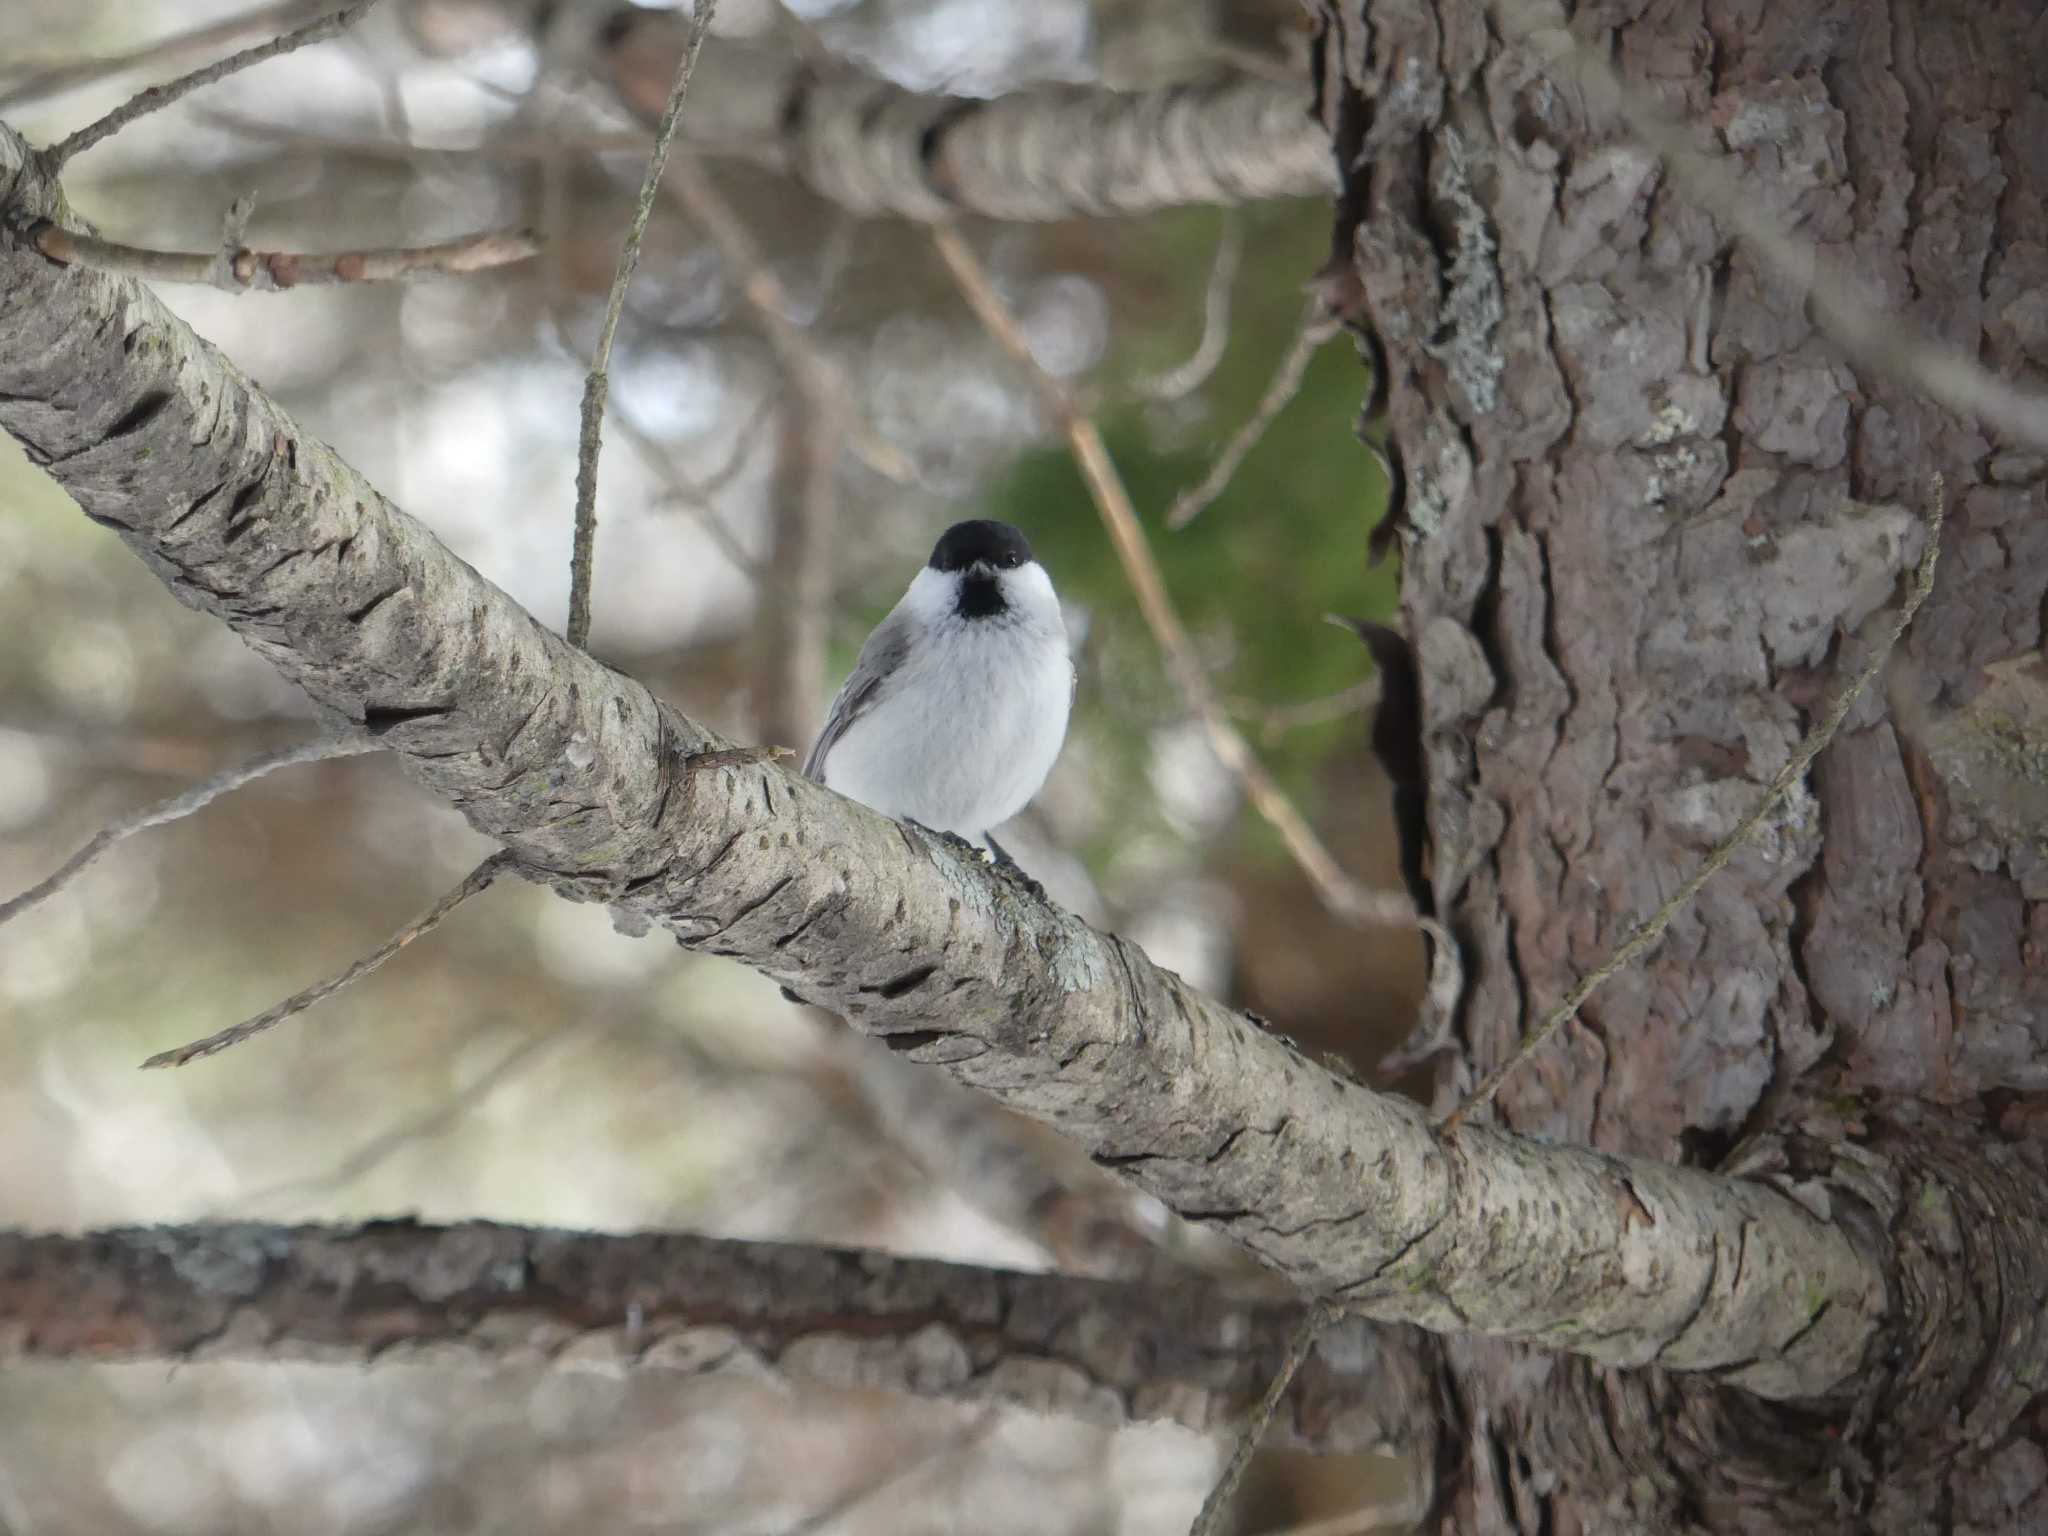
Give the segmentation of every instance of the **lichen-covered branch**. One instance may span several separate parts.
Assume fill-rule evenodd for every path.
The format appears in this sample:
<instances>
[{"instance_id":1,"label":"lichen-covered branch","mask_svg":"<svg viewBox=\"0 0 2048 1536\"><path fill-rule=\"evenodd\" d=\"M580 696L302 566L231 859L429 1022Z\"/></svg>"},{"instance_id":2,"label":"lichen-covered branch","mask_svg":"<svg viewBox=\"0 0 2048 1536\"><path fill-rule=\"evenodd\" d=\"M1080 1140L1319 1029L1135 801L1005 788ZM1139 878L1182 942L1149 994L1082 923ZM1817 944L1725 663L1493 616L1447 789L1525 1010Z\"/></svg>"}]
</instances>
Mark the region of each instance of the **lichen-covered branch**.
<instances>
[{"instance_id":1,"label":"lichen-covered branch","mask_svg":"<svg viewBox=\"0 0 2048 1536\"><path fill-rule=\"evenodd\" d=\"M1299 1308L1238 1300L1200 1283L1139 1287L830 1249L663 1234L616 1235L469 1223L439 1228L401 1220L345 1228L238 1224L116 1229L75 1236L0 1232L0 1367L26 1359L109 1361L307 1360L349 1366L421 1362L491 1368L598 1362L689 1376L739 1369L808 1384L995 1402L1115 1424L1166 1419L1202 1432L1219 1431L1257 1400L1295 1329ZM1338 1323L1299 1373L1274 1422L1278 1443L1331 1452L1419 1448L1434 1431L1428 1407L1426 1342L1410 1332Z\"/></svg>"},{"instance_id":2,"label":"lichen-covered branch","mask_svg":"<svg viewBox=\"0 0 2048 1536\"><path fill-rule=\"evenodd\" d=\"M355 719L412 774L564 895L632 908L695 950L737 958L898 1049L1055 1126L1188 1219L1219 1229L1302 1287L1382 1320L1525 1339L1615 1362L1700 1370L1772 1397L1822 1394L1856 1374L1887 1310L1887 1241L1846 1192L1824 1217L1770 1184L1526 1140L1477 1126L1440 1140L1418 1107L1331 1075L1254 1021L970 859L810 783L762 752L740 752L544 629L348 467L135 284L13 247L0 251L0 425L189 604L218 617L322 705ZM20 138L0 127L0 213L11 225L55 216L55 197Z\"/></svg>"},{"instance_id":3,"label":"lichen-covered branch","mask_svg":"<svg viewBox=\"0 0 2048 1536\"><path fill-rule=\"evenodd\" d=\"M1310 115L1309 92L1303 84L1245 76L1129 94L1090 87L1036 87L989 100L913 93L850 68L819 72L794 51L714 42L684 130L688 145L763 160L850 212L934 221L966 213L1012 220L1053 220L1093 214L1130 215L1167 207L1329 194L1337 182L1328 137ZM573 13L527 0L414 0L409 19L427 48L452 52L541 27L582 26L593 75L647 123L657 116L689 29L680 13L630 6L592 6Z\"/></svg>"}]
</instances>

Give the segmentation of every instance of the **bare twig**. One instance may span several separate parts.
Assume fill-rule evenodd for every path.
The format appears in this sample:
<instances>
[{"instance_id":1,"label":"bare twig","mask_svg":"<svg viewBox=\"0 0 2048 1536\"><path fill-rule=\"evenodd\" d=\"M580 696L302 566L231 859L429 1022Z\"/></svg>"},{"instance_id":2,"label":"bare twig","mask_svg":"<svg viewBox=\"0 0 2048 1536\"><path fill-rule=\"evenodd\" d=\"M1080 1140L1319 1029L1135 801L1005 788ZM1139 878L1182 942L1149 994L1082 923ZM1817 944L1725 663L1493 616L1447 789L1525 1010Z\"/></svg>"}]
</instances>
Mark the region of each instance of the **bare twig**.
<instances>
[{"instance_id":1,"label":"bare twig","mask_svg":"<svg viewBox=\"0 0 2048 1536\"><path fill-rule=\"evenodd\" d=\"M123 245L44 223L31 236L38 250L53 260L154 281L205 284L230 292L277 291L304 286L386 282L463 275L530 259L541 249L537 238L527 230L488 231L426 246L384 248L320 254L261 251L238 246L210 253L164 251Z\"/></svg>"},{"instance_id":2,"label":"bare twig","mask_svg":"<svg viewBox=\"0 0 2048 1536\"><path fill-rule=\"evenodd\" d=\"M810 400L828 402L844 416L847 443L867 467L898 484L916 479L916 467L901 450L853 412L843 371L792 319L789 297L757 243L697 160L679 162L670 180L671 189L688 214L701 225L739 287L742 299L758 320L772 348Z\"/></svg>"},{"instance_id":3,"label":"bare twig","mask_svg":"<svg viewBox=\"0 0 2048 1536\"><path fill-rule=\"evenodd\" d=\"M737 473L774 398L769 391L749 423L736 434L727 460L701 482L683 475L666 446L614 404L607 415L648 464L669 483L669 493L663 504L683 510L710 538L728 562L751 581L759 582L759 567L710 504L710 497Z\"/></svg>"},{"instance_id":4,"label":"bare twig","mask_svg":"<svg viewBox=\"0 0 2048 1536\"><path fill-rule=\"evenodd\" d=\"M1310 1307L1291 1337L1279 1367L1258 1403L1251 1410L1222 1474L1205 1499L1191 1527L1189 1536L1213 1536L1220 1530L1230 1502L1272 1420L1278 1406L1321 1333L1337 1317L1337 1308L1320 1300Z\"/></svg>"},{"instance_id":5,"label":"bare twig","mask_svg":"<svg viewBox=\"0 0 2048 1536\"><path fill-rule=\"evenodd\" d=\"M248 36L274 34L277 28L296 24L301 18L327 11L330 0L288 0L284 3L266 5L154 41L125 52L48 64L28 73L14 75L0 91L0 113L14 114L24 107L145 66L162 65L237 42Z\"/></svg>"},{"instance_id":6,"label":"bare twig","mask_svg":"<svg viewBox=\"0 0 2048 1536\"><path fill-rule=\"evenodd\" d=\"M175 1067L223 1051L321 1002L379 968L410 943L434 929L461 904L484 890L511 865L513 855L503 850L482 861L464 880L379 946L344 969L243 1022L180 1047L151 1056L141 1064L145 1068Z\"/></svg>"},{"instance_id":7,"label":"bare twig","mask_svg":"<svg viewBox=\"0 0 2048 1536\"><path fill-rule=\"evenodd\" d=\"M0 925L40 904L77 877L116 844L133 834L192 815L224 794L282 767L375 751L379 745L369 738L349 736L314 739L264 754L228 768L187 791L107 824L45 880L0 904Z\"/></svg>"},{"instance_id":8,"label":"bare twig","mask_svg":"<svg viewBox=\"0 0 2048 1536\"><path fill-rule=\"evenodd\" d=\"M1263 740L1270 744L1291 731L1347 718L1378 703L1382 692L1382 679L1376 674L1337 692L1288 704L1269 705L1253 698L1232 698L1227 703L1232 716L1256 724Z\"/></svg>"},{"instance_id":9,"label":"bare twig","mask_svg":"<svg viewBox=\"0 0 2048 1536\"><path fill-rule=\"evenodd\" d=\"M1242 221L1235 210L1226 210L1204 301L1204 326L1196 351L1182 364L1136 383L1138 397L1160 403L1178 400L1196 390L1213 374L1226 349L1229 333L1232 290L1241 261L1243 245Z\"/></svg>"},{"instance_id":10,"label":"bare twig","mask_svg":"<svg viewBox=\"0 0 2048 1536\"><path fill-rule=\"evenodd\" d=\"M431 144L376 135L314 130L229 109L202 106L192 109L193 117L221 130L254 140L270 151L286 148L310 151L325 158L343 156L408 164L470 161L489 165L529 162L570 153L593 156L610 153L647 152L652 136L640 129L549 134L538 130L498 135L482 141L458 144Z\"/></svg>"},{"instance_id":11,"label":"bare twig","mask_svg":"<svg viewBox=\"0 0 2048 1536\"><path fill-rule=\"evenodd\" d=\"M1695 149L1687 129L1623 81L1605 56L1582 45L1566 27L1554 25L1531 0L1494 0L1510 41L1526 44L1548 65L1574 77L1590 102L1616 115L1642 144L1657 155L1691 199L1735 231L1810 307L1819 327L1851 357L1918 390L1938 404L2037 449L2048 449L2048 398L2023 391L1988 371L1971 355L1919 333L1862 296L1858 284L1809 242L1795 238L1747 188L1731 160Z\"/></svg>"},{"instance_id":12,"label":"bare twig","mask_svg":"<svg viewBox=\"0 0 2048 1536\"><path fill-rule=\"evenodd\" d=\"M131 122L173 104L194 91L217 82L244 69L339 35L377 6L382 0L357 0L295 30L160 85L149 87L100 119L75 132L44 153L44 163L52 175L74 157L110 137Z\"/></svg>"},{"instance_id":13,"label":"bare twig","mask_svg":"<svg viewBox=\"0 0 2048 1536\"><path fill-rule=\"evenodd\" d=\"M596 513L596 480L604 413L609 387L609 359L623 307L696 64L708 31L716 0L695 0L688 45L682 55L657 129L631 224L621 247L602 326L586 380L580 416L575 523L567 636L572 645L583 646L588 640Z\"/></svg>"},{"instance_id":14,"label":"bare twig","mask_svg":"<svg viewBox=\"0 0 2048 1536\"><path fill-rule=\"evenodd\" d=\"M976 256L953 228L934 226L933 239L971 307L998 344L1028 371L1051 415L1061 426L1147 622L1184 697L1203 724L1217 758L1239 779L1251 804L1275 830L1331 912L1357 923L1412 924L1414 907L1405 894L1369 889L1345 874L1230 721L1171 602L1127 492L1093 422L1081 414L1064 388L1036 362L1022 333Z\"/></svg>"},{"instance_id":15,"label":"bare twig","mask_svg":"<svg viewBox=\"0 0 2048 1536\"><path fill-rule=\"evenodd\" d=\"M1169 530L1179 531L1216 500L1275 419L1296 394L1316 352L1340 330L1340 323L1326 312L1320 300L1310 300L1293 343L1253 413L1232 436L1201 482L1177 496L1164 519Z\"/></svg>"},{"instance_id":16,"label":"bare twig","mask_svg":"<svg viewBox=\"0 0 2048 1536\"><path fill-rule=\"evenodd\" d=\"M1942 477L1935 476L1925 547L1908 595L1897 616L1865 665L1836 697L1821 720L1781 768L1755 806L1726 838L1714 847L1691 877L1647 919L1637 926L1608 958L1588 972L1531 1030L1508 1057L1487 1074L1467 1099L1439 1123L1441 1133L1453 1133L1467 1116L1490 1105L1505 1080L1571 1020L1593 991L1655 946L1673 920L1752 835L1833 738L1856 701L1886 663L1894 647L1932 591L1946 509Z\"/></svg>"}]
</instances>

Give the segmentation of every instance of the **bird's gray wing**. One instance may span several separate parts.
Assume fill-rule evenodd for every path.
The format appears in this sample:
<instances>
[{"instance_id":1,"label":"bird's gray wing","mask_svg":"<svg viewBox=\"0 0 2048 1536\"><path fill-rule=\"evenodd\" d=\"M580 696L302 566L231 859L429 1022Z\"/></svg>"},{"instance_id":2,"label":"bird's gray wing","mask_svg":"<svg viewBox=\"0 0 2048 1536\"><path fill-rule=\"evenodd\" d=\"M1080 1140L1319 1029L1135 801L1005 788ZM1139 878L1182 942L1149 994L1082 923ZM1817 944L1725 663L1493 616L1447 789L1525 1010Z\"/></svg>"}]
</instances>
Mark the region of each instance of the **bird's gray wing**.
<instances>
[{"instance_id":1,"label":"bird's gray wing","mask_svg":"<svg viewBox=\"0 0 2048 1536\"><path fill-rule=\"evenodd\" d=\"M900 606L884 618L874 629L863 646L852 671L833 700L823 727L802 765L805 776L822 783L824 763L830 751L851 725L887 697L893 680L909 650L917 621Z\"/></svg>"}]
</instances>

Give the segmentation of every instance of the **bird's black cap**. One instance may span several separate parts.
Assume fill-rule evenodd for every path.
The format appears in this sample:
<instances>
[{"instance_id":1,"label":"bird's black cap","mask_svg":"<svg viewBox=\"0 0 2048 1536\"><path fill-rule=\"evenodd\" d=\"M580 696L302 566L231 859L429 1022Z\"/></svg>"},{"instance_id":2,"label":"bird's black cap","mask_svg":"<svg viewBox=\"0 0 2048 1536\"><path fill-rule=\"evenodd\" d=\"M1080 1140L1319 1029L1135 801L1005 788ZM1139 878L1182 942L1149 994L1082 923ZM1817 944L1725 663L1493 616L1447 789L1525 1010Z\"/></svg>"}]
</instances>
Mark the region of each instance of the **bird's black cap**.
<instances>
[{"instance_id":1,"label":"bird's black cap","mask_svg":"<svg viewBox=\"0 0 2048 1536\"><path fill-rule=\"evenodd\" d=\"M1012 525L995 520L970 520L953 524L938 540L928 562L930 568L944 572L960 572L979 560L1001 570L1015 569L1033 558L1028 543L1022 533Z\"/></svg>"}]
</instances>

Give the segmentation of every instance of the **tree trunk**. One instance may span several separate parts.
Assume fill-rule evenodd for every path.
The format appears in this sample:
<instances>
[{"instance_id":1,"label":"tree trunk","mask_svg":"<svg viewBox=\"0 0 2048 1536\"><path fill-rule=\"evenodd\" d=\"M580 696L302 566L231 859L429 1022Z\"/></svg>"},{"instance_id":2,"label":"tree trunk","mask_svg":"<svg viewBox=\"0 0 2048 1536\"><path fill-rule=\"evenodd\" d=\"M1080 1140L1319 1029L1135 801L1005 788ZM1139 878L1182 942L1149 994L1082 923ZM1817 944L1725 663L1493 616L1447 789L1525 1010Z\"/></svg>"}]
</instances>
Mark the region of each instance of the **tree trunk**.
<instances>
[{"instance_id":1,"label":"tree trunk","mask_svg":"<svg viewBox=\"0 0 2048 1536\"><path fill-rule=\"evenodd\" d=\"M1753 802L1866 650L1856 627L1894 597L1940 473L1950 509L1937 590L1890 670L1890 709L1873 688L1812 777L1638 967L1615 978L1501 1093L1499 1118L1519 1132L1715 1168L1764 1131L1881 1147L1925 1169L1972 1157L2010 1168L1978 1180L1968 1214L1935 1197L1894 1238L1957 1253L2016 1223L2039 1183L2048 1040L2039 774L2041 612L2048 576L2043 457L1937 407L1893 373L1850 366L1796 287L1516 37L1544 20L1536 0L1332 4L1321 41L1325 110L1345 164L1331 285L1385 348L1391 438L1406 478L1402 609L1422 667L1435 894L1470 967L1459 1044L1438 1082L1445 1105L1682 880ZM1738 169L1743 195L1868 288L1896 323L2037 384L2048 357L2048 25L2038 4L1619 0L1576 8L1571 36ZM1981 1368L1923 1401L1912 1372L1885 1397L1770 1413L1691 1378L1621 1372L1496 1341L1449 1341L1444 1521L1457 1530L2048 1530L2048 1401L1996 1351L2040 1327L2009 1257L1926 1307L1988 1326Z\"/></svg>"}]
</instances>

